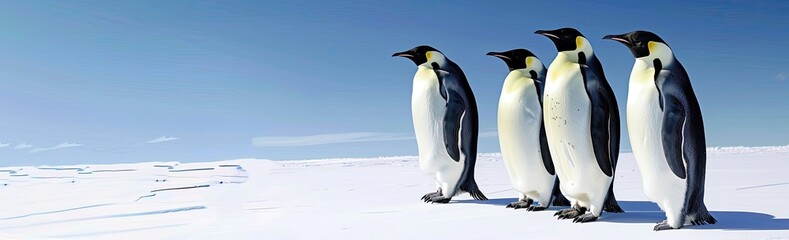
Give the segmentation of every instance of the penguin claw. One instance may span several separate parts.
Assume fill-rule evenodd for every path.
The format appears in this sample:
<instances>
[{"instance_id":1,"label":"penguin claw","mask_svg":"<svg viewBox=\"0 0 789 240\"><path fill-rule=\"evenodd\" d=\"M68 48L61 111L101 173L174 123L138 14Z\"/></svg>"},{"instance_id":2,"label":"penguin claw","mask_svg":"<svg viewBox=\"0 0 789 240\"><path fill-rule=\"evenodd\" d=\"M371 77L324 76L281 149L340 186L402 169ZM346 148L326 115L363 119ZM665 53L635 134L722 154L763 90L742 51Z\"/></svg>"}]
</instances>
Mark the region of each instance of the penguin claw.
<instances>
[{"instance_id":1,"label":"penguin claw","mask_svg":"<svg viewBox=\"0 0 789 240\"><path fill-rule=\"evenodd\" d=\"M527 208L527 211L535 212L538 211L542 211L546 209L547 209L547 207L537 206L532 205Z\"/></svg>"},{"instance_id":2,"label":"penguin claw","mask_svg":"<svg viewBox=\"0 0 789 240\"><path fill-rule=\"evenodd\" d=\"M574 223L583 223L595 221L599 218L595 216L591 213L588 213L575 217L573 220Z\"/></svg>"},{"instance_id":3,"label":"penguin claw","mask_svg":"<svg viewBox=\"0 0 789 240\"><path fill-rule=\"evenodd\" d=\"M430 199L436 197L436 196L440 196L442 194L439 192L431 192L422 196L421 200L425 201L426 202Z\"/></svg>"},{"instance_id":4,"label":"penguin claw","mask_svg":"<svg viewBox=\"0 0 789 240\"><path fill-rule=\"evenodd\" d=\"M516 202L508 204L506 208L519 209L526 208L529 206L525 206L525 204L521 202Z\"/></svg>"},{"instance_id":5,"label":"penguin claw","mask_svg":"<svg viewBox=\"0 0 789 240\"><path fill-rule=\"evenodd\" d=\"M435 196L437 197L433 197L427 200L426 201L426 202L433 203L448 203L451 199L452 198L448 198L441 196Z\"/></svg>"},{"instance_id":6,"label":"penguin claw","mask_svg":"<svg viewBox=\"0 0 789 240\"><path fill-rule=\"evenodd\" d=\"M531 206L533 202L534 201L529 199L527 200L520 200L522 201L513 202L507 205L506 208L511 208L516 209L527 208Z\"/></svg>"},{"instance_id":7,"label":"penguin claw","mask_svg":"<svg viewBox=\"0 0 789 240\"><path fill-rule=\"evenodd\" d=\"M658 231L674 229L666 222L668 221L664 221L662 222L657 224L653 229L654 231Z\"/></svg>"},{"instance_id":8,"label":"penguin claw","mask_svg":"<svg viewBox=\"0 0 789 240\"><path fill-rule=\"evenodd\" d=\"M447 198L443 196L443 194L440 189L438 191L425 194L421 199L425 202L432 203L448 203L451 199L452 198Z\"/></svg>"},{"instance_id":9,"label":"penguin claw","mask_svg":"<svg viewBox=\"0 0 789 240\"><path fill-rule=\"evenodd\" d=\"M586 212L586 208L574 209L576 208L571 208L569 209L565 209L557 211L554 215L554 216L558 216L558 219L573 219L585 213Z\"/></svg>"}]
</instances>

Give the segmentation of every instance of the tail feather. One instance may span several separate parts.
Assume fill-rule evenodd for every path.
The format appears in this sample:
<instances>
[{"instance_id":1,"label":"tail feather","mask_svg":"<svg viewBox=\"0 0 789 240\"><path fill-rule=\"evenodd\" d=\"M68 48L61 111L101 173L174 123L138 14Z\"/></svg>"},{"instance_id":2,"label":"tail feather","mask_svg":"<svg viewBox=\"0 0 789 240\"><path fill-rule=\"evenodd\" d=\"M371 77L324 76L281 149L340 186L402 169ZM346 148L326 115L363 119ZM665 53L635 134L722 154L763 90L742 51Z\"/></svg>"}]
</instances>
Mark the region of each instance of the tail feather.
<instances>
[{"instance_id":1,"label":"tail feather","mask_svg":"<svg viewBox=\"0 0 789 240\"><path fill-rule=\"evenodd\" d=\"M556 178L556 179L552 193L552 199L553 197L552 204L554 206L570 206L571 204L569 200L563 195L560 189L560 182L558 178Z\"/></svg>"},{"instance_id":2,"label":"tail feather","mask_svg":"<svg viewBox=\"0 0 789 240\"><path fill-rule=\"evenodd\" d=\"M613 180L612 180L603 208L603 210L607 212L618 213L624 213L624 211L619 205L615 198L613 189L614 185L613 184Z\"/></svg>"},{"instance_id":3,"label":"tail feather","mask_svg":"<svg viewBox=\"0 0 789 240\"><path fill-rule=\"evenodd\" d=\"M478 186L473 178L469 178L462 186L461 184L461 190L469 193L474 199L479 200L488 200L488 199L480 190Z\"/></svg>"}]
</instances>

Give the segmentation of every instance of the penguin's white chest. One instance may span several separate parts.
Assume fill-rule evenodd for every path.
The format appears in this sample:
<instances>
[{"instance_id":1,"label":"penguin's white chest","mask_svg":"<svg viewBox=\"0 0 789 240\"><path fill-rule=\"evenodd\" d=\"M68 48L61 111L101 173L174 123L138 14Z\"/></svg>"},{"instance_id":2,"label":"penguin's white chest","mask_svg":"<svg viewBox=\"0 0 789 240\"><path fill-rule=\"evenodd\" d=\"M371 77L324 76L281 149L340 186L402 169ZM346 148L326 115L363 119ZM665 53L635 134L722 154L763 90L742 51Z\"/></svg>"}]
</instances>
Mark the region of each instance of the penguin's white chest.
<instances>
[{"instance_id":1,"label":"penguin's white chest","mask_svg":"<svg viewBox=\"0 0 789 240\"><path fill-rule=\"evenodd\" d=\"M627 104L627 123L632 150L641 173L645 193L650 200L660 203L670 197L683 199L686 187L685 180L676 177L670 169L665 157L662 140L662 130L663 114L659 104L660 96L654 80L654 69L642 61L637 60L630 77Z\"/></svg>"},{"instance_id":2,"label":"penguin's white chest","mask_svg":"<svg viewBox=\"0 0 789 240\"><path fill-rule=\"evenodd\" d=\"M553 182L553 176L546 171L542 160L539 137L542 120L542 111L539 101L537 88L533 80L517 70L511 72L505 80L500 97L498 109L498 129L501 152L511 181L516 190L525 194L536 191L543 193L545 186L551 187Z\"/></svg>"},{"instance_id":3,"label":"penguin's white chest","mask_svg":"<svg viewBox=\"0 0 789 240\"><path fill-rule=\"evenodd\" d=\"M595 157L590 131L591 109L590 101L587 95L579 64L560 59L562 55L559 55L550 66L546 80L544 99L544 121L547 139L557 174L561 181L561 190L567 195L580 201L588 201L590 192L605 192L603 188L607 188L612 178L607 176L600 170Z\"/></svg>"},{"instance_id":4,"label":"penguin's white chest","mask_svg":"<svg viewBox=\"0 0 789 240\"><path fill-rule=\"evenodd\" d=\"M420 66L417 71L414 77L412 95L412 118L418 147L420 168L425 173L431 175L457 165L462 168L463 161L455 162L449 155L446 150L443 137L444 127L443 120L445 114L446 102L440 94L440 87L437 76L432 69Z\"/></svg>"}]
</instances>

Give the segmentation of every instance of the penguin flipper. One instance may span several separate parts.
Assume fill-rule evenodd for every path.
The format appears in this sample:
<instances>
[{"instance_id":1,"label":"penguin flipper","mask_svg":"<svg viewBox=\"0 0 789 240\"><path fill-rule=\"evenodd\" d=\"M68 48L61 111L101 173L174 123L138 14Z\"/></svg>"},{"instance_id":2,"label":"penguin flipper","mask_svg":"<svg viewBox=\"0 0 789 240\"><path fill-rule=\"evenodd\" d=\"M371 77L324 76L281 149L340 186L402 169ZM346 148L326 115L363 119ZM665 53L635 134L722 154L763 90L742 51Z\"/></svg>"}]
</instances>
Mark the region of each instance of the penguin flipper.
<instances>
[{"instance_id":1,"label":"penguin flipper","mask_svg":"<svg viewBox=\"0 0 789 240\"><path fill-rule=\"evenodd\" d=\"M439 91L446 100L446 109L443 121L444 128L443 137L446 149L448 154L454 161L459 162L460 160L460 139L459 135L465 111L465 104L461 95L456 92L452 88L454 82L447 80L453 77L448 71L441 69L437 63L432 63L433 69L438 79L440 87Z\"/></svg>"},{"instance_id":2,"label":"penguin flipper","mask_svg":"<svg viewBox=\"0 0 789 240\"><path fill-rule=\"evenodd\" d=\"M682 179L686 179L686 171L683 156L683 132L686 118L685 113L678 99L668 96L670 97L664 97L664 107L662 131L662 142L665 156L670 169L678 177Z\"/></svg>"},{"instance_id":3,"label":"penguin flipper","mask_svg":"<svg viewBox=\"0 0 789 240\"><path fill-rule=\"evenodd\" d=\"M588 64L584 62L580 64L583 77L587 93L591 103L591 113L590 130L594 153L599 167L606 176L612 177L614 172L618 155L619 139L619 117L617 104L613 92L602 74L602 69L594 57ZM585 59L584 53L580 53L579 59Z\"/></svg>"},{"instance_id":4,"label":"penguin flipper","mask_svg":"<svg viewBox=\"0 0 789 240\"><path fill-rule=\"evenodd\" d=\"M540 153L542 158L543 164L547 172L551 175L555 175L555 168L551 157L544 124L541 123L540 130L539 138L540 146ZM558 186L558 182L556 185Z\"/></svg>"},{"instance_id":5,"label":"penguin flipper","mask_svg":"<svg viewBox=\"0 0 789 240\"><path fill-rule=\"evenodd\" d=\"M460 162L460 139L459 135L462 124L462 121L465 114L465 106L460 96L456 93L452 91L448 91L448 101L446 107L446 111L443 122L444 126L443 136L446 148L447 151L451 158L457 162Z\"/></svg>"}]
</instances>

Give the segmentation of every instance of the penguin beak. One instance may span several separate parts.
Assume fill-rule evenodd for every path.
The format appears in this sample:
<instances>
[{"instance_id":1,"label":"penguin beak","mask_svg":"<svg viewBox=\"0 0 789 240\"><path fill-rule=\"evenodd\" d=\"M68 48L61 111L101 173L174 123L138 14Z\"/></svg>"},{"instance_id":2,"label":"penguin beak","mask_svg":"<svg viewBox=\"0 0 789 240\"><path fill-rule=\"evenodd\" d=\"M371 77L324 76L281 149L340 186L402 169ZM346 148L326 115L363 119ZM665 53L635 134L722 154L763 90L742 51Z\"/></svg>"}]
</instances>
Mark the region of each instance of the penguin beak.
<instances>
[{"instance_id":1,"label":"penguin beak","mask_svg":"<svg viewBox=\"0 0 789 240\"><path fill-rule=\"evenodd\" d=\"M413 53L409 50L407 51L394 53L392 56L393 57L403 57L411 59L415 58L414 57Z\"/></svg>"},{"instance_id":2,"label":"penguin beak","mask_svg":"<svg viewBox=\"0 0 789 240\"><path fill-rule=\"evenodd\" d=\"M558 40L560 38L552 31L542 30L538 30L533 33L541 35L554 39Z\"/></svg>"},{"instance_id":3,"label":"penguin beak","mask_svg":"<svg viewBox=\"0 0 789 240\"><path fill-rule=\"evenodd\" d=\"M627 39L626 34L622 34L618 35L608 35L602 38L605 39L612 40L623 43L624 44L628 46L630 46L633 44Z\"/></svg>"},{"instance_id":4,"label":"penguin beak","mask_svg":"<svg viewBox=\"0 0 789 240\"><path fill-rule=\"evenodd\" d=\"M504 53L496 52L489 52L485 55L492 56L493 56L501 59L506 61L511 59L510 57L503 54Z\"/></svg>"}]
</instances>

